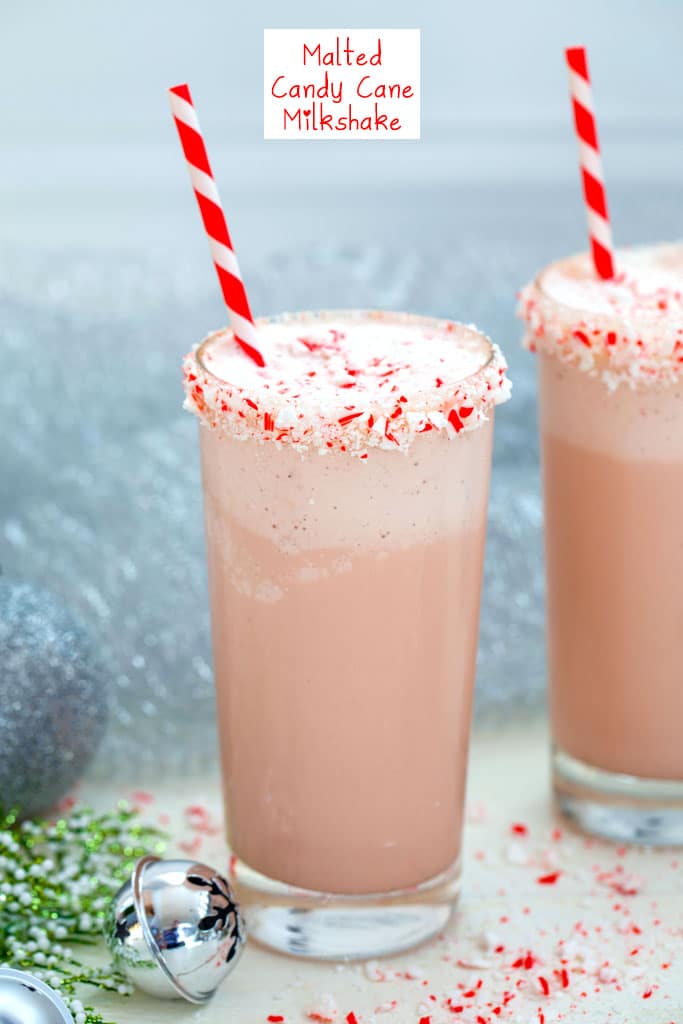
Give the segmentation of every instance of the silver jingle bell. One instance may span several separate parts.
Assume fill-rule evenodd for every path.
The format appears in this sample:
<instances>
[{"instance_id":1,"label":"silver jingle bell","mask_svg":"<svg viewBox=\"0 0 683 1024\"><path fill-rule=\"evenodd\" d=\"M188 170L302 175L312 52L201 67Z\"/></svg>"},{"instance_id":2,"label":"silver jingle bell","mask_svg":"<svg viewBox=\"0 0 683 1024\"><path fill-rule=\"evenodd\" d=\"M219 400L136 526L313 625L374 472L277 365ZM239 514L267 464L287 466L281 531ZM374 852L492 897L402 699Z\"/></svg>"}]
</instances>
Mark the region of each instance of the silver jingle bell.
<instances>
[{"instance_id":1,"label":"silver jingle bell","mask_svg":"<svg viewBox=\"0 0 683 1024\"><path fill-rule=\"evenodd\" d=\"M0 966L0 1024L73 1024L73 1018L62 998L48 985L26 972Z\"/></svg>"},{"instance_id":2,"label":"silver jingle bell","mask_svg":"<svg viewBox=\"0 0 683 1024\"><path fill-rule=\"evenodd\" d=\"M162 860L148 855L137 862L130 881L123 886L114 898L106 928L107 941L117 966L136 987L149 994L163 998L184 998L193 1003L206 1003L235 965L245 944L245 927L229 883L209 866L188 860Z\"/></svg>"}]
</instances>

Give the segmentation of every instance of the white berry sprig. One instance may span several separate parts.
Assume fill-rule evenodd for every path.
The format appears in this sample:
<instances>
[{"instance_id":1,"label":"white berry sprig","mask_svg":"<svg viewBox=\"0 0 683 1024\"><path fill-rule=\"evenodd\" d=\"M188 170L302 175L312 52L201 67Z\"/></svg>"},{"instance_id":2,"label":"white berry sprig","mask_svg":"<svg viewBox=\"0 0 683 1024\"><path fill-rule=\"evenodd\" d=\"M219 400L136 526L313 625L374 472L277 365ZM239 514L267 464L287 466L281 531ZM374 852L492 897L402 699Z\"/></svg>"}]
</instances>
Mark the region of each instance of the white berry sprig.
<instances>
[{"instance_id":1,"label":"white berry sprig","mask_svg":"<svg viewBox=\"0 0 683 1024\"><path fill-rule=\"evenodd\" d=\"M136 813L123 803L113 812L99 814L82 807L53 821L21 820L15 812L0 814L0 963L30 972L58 991L71 1011L76 1024L110 1024L92 1006L84 1005L78 997L83 985L128 996L132 988L112 964L104 968L93 967L78 957L77 946L93 946L101 939L103 922L113 896L130 874L136 860L147 853L163 853L164 845L160 831L140 824Z\"/></svg>"}]
</instances>

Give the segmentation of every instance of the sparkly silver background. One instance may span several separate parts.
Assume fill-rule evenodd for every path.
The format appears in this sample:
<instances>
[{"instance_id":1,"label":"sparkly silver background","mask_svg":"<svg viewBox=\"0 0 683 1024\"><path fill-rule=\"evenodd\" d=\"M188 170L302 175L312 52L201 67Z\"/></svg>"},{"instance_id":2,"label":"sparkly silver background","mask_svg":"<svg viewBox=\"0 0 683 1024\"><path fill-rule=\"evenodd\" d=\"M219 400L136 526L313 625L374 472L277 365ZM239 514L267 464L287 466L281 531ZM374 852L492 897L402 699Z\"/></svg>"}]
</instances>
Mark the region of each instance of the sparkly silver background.
<instances>
[{"instance_id":1,"label":"sparkly silver background","mask_svg":"<svg viewBox=\"0 0 683 1024\"><path fill-rule=\"evenodd\" d=\"M187 347L223 319L208 258L189 263L181 251L63 251L59 259L20 247L3 255L0 271L1 324L0 427L1 432L0 559L4 572L52 589L88 623L108 670L112 709L109 732L95 768L144 779L163 769L195 768L214 755L213 697L195 419L181 410L180 359ZM553 251L568 251L581 225L566 218L559 197L548 196L537 225L525 208L537 200L528 193L493 194L483 191L457 225L444 206L443 236L423 241L415 233L406 247L352 242L265 250L262 257L242 261L254 309L266 313L287 309L350 305L395 308L472 320L497 338L509 356L515 389L512 402L498 410L477 691L479 715L489 716L538 705L543 685L543 632L540 501L535 428L535 378L533 358L519 349L520 328L514 316L515 290ZM647 225L658 222L662 236L676 195L660 193L647 210ZM633 236L648 232L631 217ZM497 219L485 215L497 201Z\"/></svg>"},{"instance_id":2,"label":"sparkly silver background","mask_svg":"<svg viewBox=\"0 0 683 1024\"><path fill-rule=\"evenodd\" d=\"M214 746L212 680L195 419L181 410L180 356L220 319L208 260L176 277L168 260L70 255L58 262L17 254L2 267L4 321L1 328L2 466L6 486L0 492L0 529L2 570L53 589L89 623L110 674L112 715L102 763L130 773L203 761ZM350 305L409 309L437 314L456 313L489 329L513 356L516 399L499 412L482 637L479 696L482 709L519 698L535 700L542 679L538 497L531 365L517 349L518 328L513 318L515 284L523 272L516 259L496 254L496 276L488 273L488 260L457 248L395 255L381 246L336 246L294 255L278 252L245 271L254 308L260 311Z\"/></svg>"}]
</instances>

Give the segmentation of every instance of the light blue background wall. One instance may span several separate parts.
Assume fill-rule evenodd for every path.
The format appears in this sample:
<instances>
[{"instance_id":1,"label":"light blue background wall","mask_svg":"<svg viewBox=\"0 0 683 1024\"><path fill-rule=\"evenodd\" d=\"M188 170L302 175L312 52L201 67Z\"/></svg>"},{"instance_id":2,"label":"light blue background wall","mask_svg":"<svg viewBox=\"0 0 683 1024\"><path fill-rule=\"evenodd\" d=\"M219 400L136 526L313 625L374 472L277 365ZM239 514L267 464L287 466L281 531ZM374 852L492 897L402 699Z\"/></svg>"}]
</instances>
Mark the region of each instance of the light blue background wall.
<instances>
[{"instance_id":1,"label":"light blue background wall","mask_svg":"<svg viewBox=\"0 0 683 1024\"><path fill-rule=\"evenodd\" d=\"M347 229L351 207L375 190L391 205L393 189L410 188L412 205L428 204L434 186L576 183L576 155L570 125L562 47L580 42L589 45L608 179L616 196L622 186L641 185L628 201L648 201L644 190L683 179L683 4L678 0L575 0L570 4L546 0L408 3L404 0L323 4L302 0L255 3L218 0L119 0L115 3L67 0L58 3L5 0L0 17L0 69L2 116L0 175L0 238L39 240L48 246L66 237L97 245L182 237L189 246L197 240L163 89L180 80L190 81L222 189L243 247L264 243L269 230L283 231L268 207L291 209L293 234L302 240ZM262 28L344 26L420 27L422 31L422 142L263 142L262 137ZM243 224L241 210L254 210ZM327 209L322 226L318 210Z\"/></svg>"}]
</instances>

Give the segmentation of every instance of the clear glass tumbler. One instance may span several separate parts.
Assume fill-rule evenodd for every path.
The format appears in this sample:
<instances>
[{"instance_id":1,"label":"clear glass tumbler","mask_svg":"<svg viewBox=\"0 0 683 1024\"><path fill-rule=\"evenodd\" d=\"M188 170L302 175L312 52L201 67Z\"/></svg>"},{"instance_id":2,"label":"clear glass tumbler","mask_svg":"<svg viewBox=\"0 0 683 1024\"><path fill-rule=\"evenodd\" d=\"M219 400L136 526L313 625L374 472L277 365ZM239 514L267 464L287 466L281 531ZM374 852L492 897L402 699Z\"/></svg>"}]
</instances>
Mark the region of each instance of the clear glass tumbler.
<instances>
[{"instance_id":1,"label":"clear glass tumbler","mask_svg":"<svg viewBox=\"0 0 683 1024\"><path fill-rule=\"evenodd\" d=\"M539 404L545 510L548 656L555 795L561 810L585 830L620 841L656 844L683 843L683 464L683 381L676 367L683 355L681 304L667 301L675 271L683 288L683 247L658 247L617 254L624 279L585 286L577 259L551 267L551 276L541 275L531 290L529 315L531 344L539 349Z\"/></svg>"},{"instance_id":2,"label":"clear glass tumbler","mask_svg":"<svg viewBox=\"0 0 683 1024\"><path fill-rule=\"evenodd\" d=\"M237 439L222 429L200 429L217 706L231 871L246 912L250 936L279 950L304 956L340 958L377 956L411 946L440 930L449 918L459 889L461 836L477 639L493 424L493 407L486 421L456 436L432 429L416 436L407 450L371 447L364 459L344 451L263 443L258 437ZM225 343L225 337L209 338L196 353L206 392L212 376L211 346ZM471 335L481 348L477 373L493 358L492 346L484 337ZM411 320L412 325L434 330L434 321Z\"/></svg>"}]
</instances>

